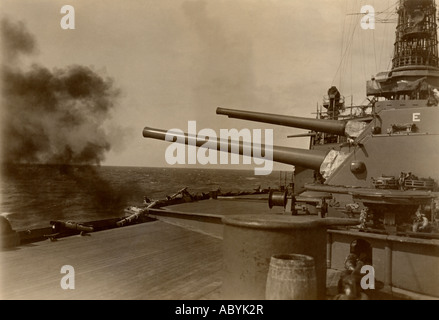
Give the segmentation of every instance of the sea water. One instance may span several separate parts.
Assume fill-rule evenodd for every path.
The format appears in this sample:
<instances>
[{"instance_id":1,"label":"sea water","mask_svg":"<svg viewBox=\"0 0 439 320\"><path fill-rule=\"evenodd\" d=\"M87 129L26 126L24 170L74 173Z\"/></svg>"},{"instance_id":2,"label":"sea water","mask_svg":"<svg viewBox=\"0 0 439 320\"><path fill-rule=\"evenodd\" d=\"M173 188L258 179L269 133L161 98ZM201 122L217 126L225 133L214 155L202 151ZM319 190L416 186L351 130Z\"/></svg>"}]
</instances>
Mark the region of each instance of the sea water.
<instances>
[{"instance_id":1,"label":"sea water","mask_svg":"<svg viewBox=\"0 0 439 320\"><path fill-rule=\"evenodd\" d=\"M253 170L238 170L183 168L118 167L104 166L29 165L3 165L0 186L0 213L8 218L14 230L21 230L49 226L50 220L70 220L81 222L124 216L124 208L133 205L141 205L145 196L151 199L163 199L175 193L182 188L187 187L189 192L193 194L212 191L219 188L224 192L252 191L256 188L275 188L279 186L279 172L274 171L268 176L255 176Z\"/></svg>"}]
</instances>

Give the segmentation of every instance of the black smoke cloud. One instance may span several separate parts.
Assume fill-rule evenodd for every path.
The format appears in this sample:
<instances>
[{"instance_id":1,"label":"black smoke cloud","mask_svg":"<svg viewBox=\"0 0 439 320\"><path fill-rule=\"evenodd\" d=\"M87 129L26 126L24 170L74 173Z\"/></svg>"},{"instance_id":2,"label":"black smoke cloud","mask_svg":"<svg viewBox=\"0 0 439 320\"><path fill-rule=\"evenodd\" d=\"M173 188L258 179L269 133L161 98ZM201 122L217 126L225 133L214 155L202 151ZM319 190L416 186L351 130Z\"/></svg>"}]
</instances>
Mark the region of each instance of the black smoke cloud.
<instances>
[{"instance_id":1,"label":"black smoke cloud","mask_svg":"<svg viewBox=\"0 0 439 320\"><path fill-rule=\"evenodd\" d=\"M23 22L17 22L13 23L7 18L1 19L2 39L3 56L5 61L9 63L16 63L16 59L23 54L33 54L36 50L36 43L34 38L27 30Z\"/></svg>"},{"instance_id":2,"label":"black smoke cloud","mask_svg":"<svg viewBox=\"0 0 439 320\"><path fill-rule=\"evenodd\" d=\"M110 78L101 76L90 67L76 65L50 70L43 66L35 64L23 71L19 64L21 57L28 56L36 51L36 41L21 22L13 22L3 18L2 23L3 60L2 69L2 89L3 93L2 110L3 161L9 163L43 163L66 164L100 164L111 147L109 136L103 126L110 114L120 93Z\"/></svg>"}]
</instances>

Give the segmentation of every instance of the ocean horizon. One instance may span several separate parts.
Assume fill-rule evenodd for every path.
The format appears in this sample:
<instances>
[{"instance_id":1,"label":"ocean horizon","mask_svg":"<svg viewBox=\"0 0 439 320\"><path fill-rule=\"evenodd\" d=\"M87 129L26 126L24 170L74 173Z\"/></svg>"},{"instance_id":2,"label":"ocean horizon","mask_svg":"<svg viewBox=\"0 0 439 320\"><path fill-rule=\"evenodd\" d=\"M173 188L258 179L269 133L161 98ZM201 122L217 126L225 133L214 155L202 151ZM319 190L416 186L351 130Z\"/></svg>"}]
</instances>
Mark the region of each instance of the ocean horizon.
<instances>
[{"instance_id":1,"label":"ocean horizon","mask_svg":"<svg viewBox=\"0 0 439 320\"><path fill-rule=\"evenodd\" d=\"M125 207L141 205L145 196L151 199L163 199L185 187L193 194L208 192L219 188L224 192L233 192L252 191L259 187L264 188L274 188L279 186L279 176L281 171L273 171L270 175L262 176L254 175L254 171L242 169L204 168L149 167L102 165L97 166L79 165L35 164L3 164L0 188L0 213L8 218L14 230L20 230L48 226L51 220L70 220L81 222L118 217L123 216Z\"/></svg>"}]
</instances>

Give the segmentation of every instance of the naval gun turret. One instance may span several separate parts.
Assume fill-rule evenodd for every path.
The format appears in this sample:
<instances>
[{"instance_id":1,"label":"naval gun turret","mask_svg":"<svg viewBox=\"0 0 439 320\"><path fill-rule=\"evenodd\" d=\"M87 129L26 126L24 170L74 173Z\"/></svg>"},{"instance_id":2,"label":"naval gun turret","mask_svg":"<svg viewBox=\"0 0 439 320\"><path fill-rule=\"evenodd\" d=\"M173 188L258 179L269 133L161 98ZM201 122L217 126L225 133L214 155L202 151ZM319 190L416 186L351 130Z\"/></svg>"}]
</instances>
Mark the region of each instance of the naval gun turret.
<instances>
[{"instance_id":1,"label":"naval gun turret","mask_svg":"<svg viewBox=\"0 0 439 320\"><path fill-rule=\"evenodd\" d=\"M385 101L375 103L373 114L368 121L356 120L340 120L312 119L247 111L218 108L217 113L233 118L255 121L293 127L334 134L348 137L347 143L331 145L332 156L337 158L338 164L332 167L332 171L327 171L328 168L321 167L320 172L325 178L327 183L356 187L369 187L371 177L376 178L383 172L397 176L402 172L417 172L420 177L429 177L437 181L439 177L439 170L436 165L439 161L437 148L439 144L438 127L439 113L437 107L428 107L425 100L408 100L403 102L397 101ZM321 164L327 165L328 159Z\"/></svg>"},{"instance_id":2,"label":"naval gun turret","mask_svg":"<svg viewBox=\"0 0 439 320\"><path fill-rule=\"evenodd\" d=\"M340 114L342 100L335 88L331 87L328 93L333 93L333 109L327 108L329 116L321 117L316 119L225 108L217 108L216 113L231 118L304 129L309 131L300 136L310 135L310 150L277 146L273 146L273 161L292 165L305 169L314 178L302 186L296 183L294 193L299 198L321 192L320 199L331 199L327 207L329 212L343 211L345 207L357 202L381 212L378 216L382 217L394 209L406 212L405 216L413 215L419 206L434 208L432 204L437 197L439 176L439 108L439 62L437 48L437 37L434 0L418 1L400 0L399 17L392 70L373 77L367 84L367 94L371 102L368 107L371 111L366 118L344 117ZM144 137L166 140L166 131L158 129L145 128L143 132ZM241 147L221 147L225 142L219 140L215 142L219 150L243 154L244 147L237 141L230 143ZM343 137L332 141L321 139L317 144L318 138L321 134ZM206 148L206 141L194 139L192 145ZM193 137L184 134L180 142L188 144ZM386 219L386 224L395 225L396 217ZM434 220L434 209L430 209L430 219ZM337 117L333 112L337 105ZM259 153L252 152L252 157Z\"/></svg>"},{"instance_id":3,"label":"naval gun turret","mask_svg":"<svg viewBox=\"0 0 439 320\"><path fill-rule=\"evenodd\" d=\"M294 189L289 193L272 191L270 195L269 207L284 206L286 214L320 214L322 218L330 216L359 216L361 224L354 229L334 230L328 232L328 266L344 269L345 250L353 240L366 240L372 248L372 261L378 279L388 286L439 297L437 276L439 227L438 213L439 201L439 67L436 15L436 8L433 0L399 0L398 21L392 69L378 74L367 82L367 95L370 102L369 106L360 106L362 110L370 109L366 117L343 117L341 105L333 104L326 116L315 119L242 110L218 108L217 114L238 119L304 129L309 132L295 136L310 136L310 150L273 146L273 161L294 165L299 173L309 172L314 179L300 186L295 180ZM166 140L166 130L144 128L143 137ZM427 226L421 233L413 221L414 217ZM188 144L194 138L184 133L180 142ZM333 135L344 139L317 139L322 134ZM223 148L225 151L243 154L243 148ZM202 139L192 144L204 148L206 142ZM336 93L333 103L341 103ZM224 142L216 141L219 150ZM229 142L236 145L241 143Z\"/></svg>"},{"instance_id":4,"label":"naval gun turret","mask_svg":"<svg viewBox=\"0 0 439 320\"><path fill-rule=\"evenodd\" d=\"M409 211L416 211L416 207L431 202L433 191L437 191L439 153L437 149L439 145L439 130L437 125L439 118L439 111L437 107L428 106L425 100L408 100L403 102L399 101L384 101L375 103L371 116L367 121L359 120L340 120L312 119L248 111L218 108L217 113L228 117L293 127L346 136L348 142L333 145L329 148L313 147L309 150L277 146L273 146L273 161L303 167L317 172L324 180L323 184L312 183L304 187L309 191L332 193L332 201L340 206L366 198L380 197L389 199L380 202L398 204L405 196L415 199ZM146 128L142 131L144 137L166 140L166 130ZM398 186L390 188L386 188L375 183L383 180L382 176L393 177ZM221 148L221 144L228 143L217 140L218 150L233 151L230 145L225 149ZM195 140L195 146L202 147L207 142L203 139ZM191 137L185 134L183 141L187 144ZM243 154L242 143L235 153ZM410 180L406 177L409 172L411 176ZM232 145L240 143L231 141Z\"/></svg>"}]
</instances>

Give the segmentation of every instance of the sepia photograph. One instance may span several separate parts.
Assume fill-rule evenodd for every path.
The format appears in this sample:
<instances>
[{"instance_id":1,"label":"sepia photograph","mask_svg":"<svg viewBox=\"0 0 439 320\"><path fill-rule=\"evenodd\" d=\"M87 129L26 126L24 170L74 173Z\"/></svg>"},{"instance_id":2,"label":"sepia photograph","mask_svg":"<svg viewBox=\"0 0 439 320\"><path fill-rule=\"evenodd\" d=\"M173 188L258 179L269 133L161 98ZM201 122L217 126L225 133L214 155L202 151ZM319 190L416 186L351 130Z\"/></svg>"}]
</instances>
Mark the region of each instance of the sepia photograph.
<instances>
[{"instance_id":1,"label":"sepia photograph","mask_svg":"<svg viewBox=\"0 0 439 320\"><path fill-rule=\"evenodd\" d=\"M101 0L1 0L0 214L0 300L137 300L174 301L166 307L166 316L226 317L230 315L271 316L270 300L439 300L439 70L437 1L433 0Z\"/></svg>"}]
</instances>

